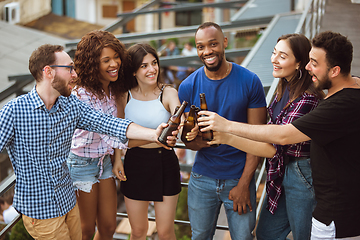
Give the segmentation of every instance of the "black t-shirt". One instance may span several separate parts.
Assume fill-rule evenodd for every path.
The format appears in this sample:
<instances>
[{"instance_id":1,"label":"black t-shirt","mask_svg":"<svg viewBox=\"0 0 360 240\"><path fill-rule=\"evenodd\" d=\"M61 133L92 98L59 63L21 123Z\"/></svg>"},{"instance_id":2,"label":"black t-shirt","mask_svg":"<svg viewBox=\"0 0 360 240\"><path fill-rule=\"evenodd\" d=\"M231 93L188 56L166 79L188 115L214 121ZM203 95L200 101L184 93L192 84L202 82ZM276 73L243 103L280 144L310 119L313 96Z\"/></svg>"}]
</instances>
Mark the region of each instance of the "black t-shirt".
<instances>
[{"instance_id":1,"label":"black t-shirt","mask_svg":"<svg viewBox=\"0 0 360 240\"><path fill-rule=\"evenodd\" d=\"M292 123L297 129L312 139L310 152L313 181L317 203L313 216L319 221L328 225L333 221L335 222L336 232L336 238L356 236L360 235L360 89L345 88L326 99L322 101L316 109L304 116L296 120Z\"/></svg>"}]
</instances>

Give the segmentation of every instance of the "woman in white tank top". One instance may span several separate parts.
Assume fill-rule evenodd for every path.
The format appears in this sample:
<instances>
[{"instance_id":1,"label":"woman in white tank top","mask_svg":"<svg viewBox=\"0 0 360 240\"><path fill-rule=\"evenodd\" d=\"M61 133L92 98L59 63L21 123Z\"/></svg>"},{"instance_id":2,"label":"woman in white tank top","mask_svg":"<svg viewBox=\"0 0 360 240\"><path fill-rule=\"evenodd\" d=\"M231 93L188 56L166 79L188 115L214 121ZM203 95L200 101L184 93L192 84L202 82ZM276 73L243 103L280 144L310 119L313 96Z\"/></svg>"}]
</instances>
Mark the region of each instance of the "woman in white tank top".
<instances>
[{"instance_id":1,"label":"woman in white tank top","mask_svg":"<svg viewBox=\"0 0 360 240\"><path fill-rule=\"evenodd\" d=\"M121 190L124 195L126 207L131 227L131 240L140 239L145 240L148 226L148 210L149 202L153 200L155 209L157 231L160 240L165 239L171 239L175 240L174 223L176 207L179 193L181 191L179 165L178 160L173 150L167 150L154 143L150 143L137 147L132 147L133 142L131 142L125 156L124 168L127 177L127 181L121 183ZM177 90L172 87L159 83L160 68L157 53L149 44L136 44L128 49L131 60L131 66L127 71L129 76L126 79L127 90L129 89L127 96L124 98L121 106L125 113L125 117L144 127L155 128L163 122L167 122L171 114L174 114L176 106L180 106Z\"/></svg>"}]
</instances>

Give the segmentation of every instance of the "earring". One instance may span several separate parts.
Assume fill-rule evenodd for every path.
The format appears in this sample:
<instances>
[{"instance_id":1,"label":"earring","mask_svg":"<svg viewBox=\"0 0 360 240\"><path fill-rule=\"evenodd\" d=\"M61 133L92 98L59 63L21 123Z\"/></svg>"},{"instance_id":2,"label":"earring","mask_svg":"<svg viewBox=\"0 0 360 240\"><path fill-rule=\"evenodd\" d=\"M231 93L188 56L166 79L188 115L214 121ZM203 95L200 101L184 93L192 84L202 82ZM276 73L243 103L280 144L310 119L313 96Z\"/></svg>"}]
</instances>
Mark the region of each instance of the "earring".
<instances>
[{"instance_id":1,"label":"earring","mask_svg":"<svg viewBox=\"0 0 360 240\"><path fill-rule=\"evenodd\" d=\"M303 70L299 69L299 73L300 73L299 79L303 78L302 77L302 71Z\"/></svg>"}]
</instances>

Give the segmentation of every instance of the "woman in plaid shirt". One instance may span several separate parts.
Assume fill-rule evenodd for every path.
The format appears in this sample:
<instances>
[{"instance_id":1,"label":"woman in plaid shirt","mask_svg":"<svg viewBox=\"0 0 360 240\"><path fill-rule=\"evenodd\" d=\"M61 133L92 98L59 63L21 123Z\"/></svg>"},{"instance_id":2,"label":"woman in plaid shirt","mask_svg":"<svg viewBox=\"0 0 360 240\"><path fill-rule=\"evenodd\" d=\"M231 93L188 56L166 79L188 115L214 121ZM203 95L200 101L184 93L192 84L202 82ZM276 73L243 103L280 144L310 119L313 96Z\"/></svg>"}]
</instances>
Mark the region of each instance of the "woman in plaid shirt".
<instances>
[{"instance_id":1,"label":"woman in plaid shirt","mask_svg":"<svg viewBox=\"0 0 360 240\"><path fill-rule=\"evenodd\" d=\"M267 159L267 181L266 185L267 195L267 201L264 202L257 229L257 239L269 239L284 238L292 231L294 239L310 239L312 212L315 206L315 197L312 185L312 180L310 164L310 141L289 145L274 145L277 151L274 157ZM279 80L275 97L268 109L270 119L268 124L274 124L281 125L289 123L311 111L318 105L319 99L323 98L324 94L315 88L310 75L304 68L309 61L309 52L311 48L310 42L305 36L298 34L288 34L280 37L272 53L271 60L273 67L273 76Z\"/></svg>"},{"instance_id":2,"label":"woman in plaid shirt","mask_svg":"<svg viewBox=\"0 0 360 240\"><path fill-rule=\"evenodd\" d=\"M95 222L98 230L96 233L94 239L112 239L116 228L117 194L114 176L112 172L113 167L111 162L110 155L120 159L121 155L120 149L128 147L117 139L109 136L83 130L77 129L74 134L71 148L71 152L67 161L74 187L77 192L77 199L80 211L83 239L91 239L95 231ZM85 35L78 44L74 60L76 70L78 74L77 85L73 93L82 101L86 103L95 110L117 117L117 110L116 101L120 99L124 92L123 87L123 70L128 61L128 54L123 44L111 33L104 31L94 31ZM120 160L116 172L119 179L125 181L126 179L123 167Z\"/></svg>"}]
</instances>

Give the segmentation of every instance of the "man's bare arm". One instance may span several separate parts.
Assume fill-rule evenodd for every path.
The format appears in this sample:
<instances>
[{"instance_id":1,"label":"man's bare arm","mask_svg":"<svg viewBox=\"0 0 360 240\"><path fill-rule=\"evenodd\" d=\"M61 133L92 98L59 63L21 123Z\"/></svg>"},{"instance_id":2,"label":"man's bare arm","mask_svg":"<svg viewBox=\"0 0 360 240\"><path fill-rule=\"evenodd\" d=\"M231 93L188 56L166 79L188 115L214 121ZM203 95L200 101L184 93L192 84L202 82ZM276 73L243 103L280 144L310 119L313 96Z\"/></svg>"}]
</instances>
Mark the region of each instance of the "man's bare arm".
<instances>
[{"instance_id":1,"label":"man's bare arm","mask_svg":"<svg viewBox=\"0 0 360 240\"><path fill-rule=\"evenodd\" d=\"M246 156L246 160L244 169L242 175L239 180L238 184L230 191L229 195L229 199L233 201L233 210L238 212L238 214L243 214L247 213L247 207L249 207L249 210L252 211L253 207L250 200L250 191L249 189L250 183L253 178L254 173L258 165L260 158L254 155L248 153ZM247 121L252 124L264 124L266 121L266 107L260 108L252 108L247 110Z\"/></svg>"}]
</instances>

